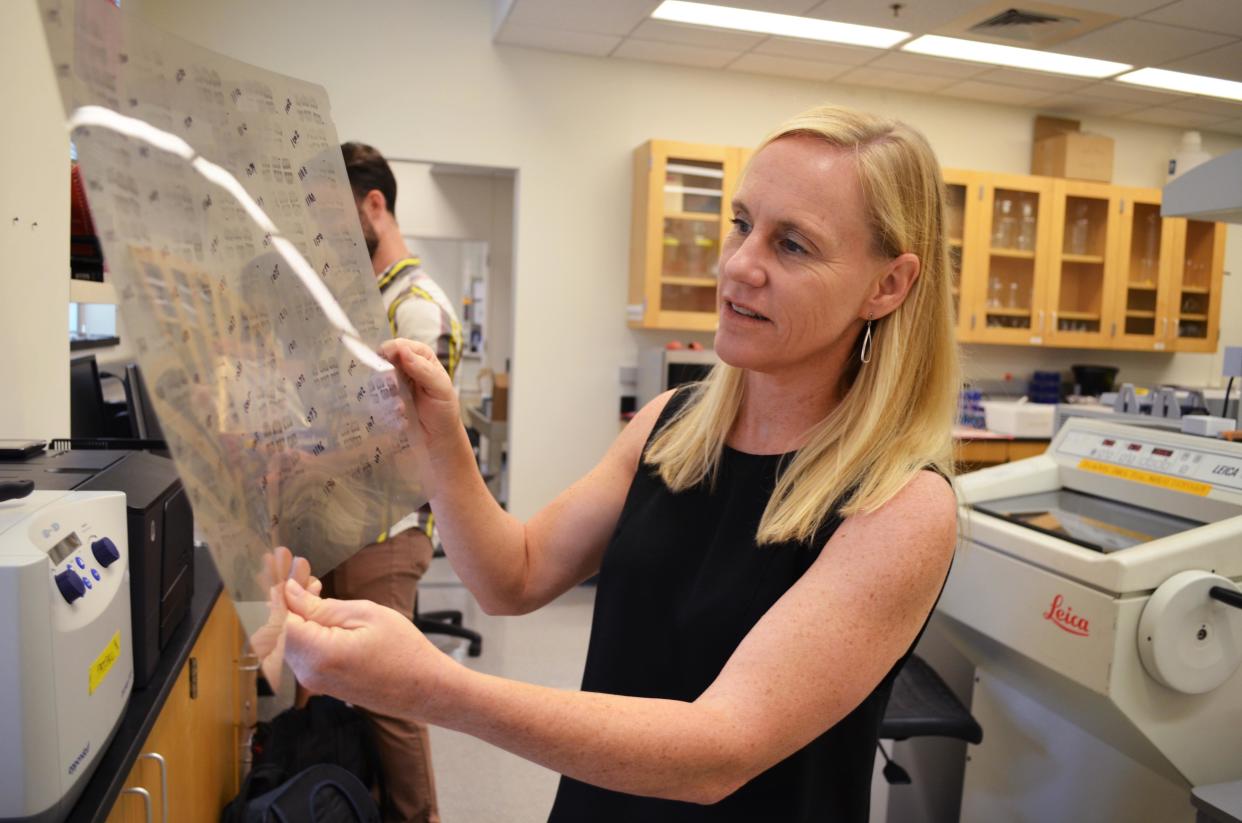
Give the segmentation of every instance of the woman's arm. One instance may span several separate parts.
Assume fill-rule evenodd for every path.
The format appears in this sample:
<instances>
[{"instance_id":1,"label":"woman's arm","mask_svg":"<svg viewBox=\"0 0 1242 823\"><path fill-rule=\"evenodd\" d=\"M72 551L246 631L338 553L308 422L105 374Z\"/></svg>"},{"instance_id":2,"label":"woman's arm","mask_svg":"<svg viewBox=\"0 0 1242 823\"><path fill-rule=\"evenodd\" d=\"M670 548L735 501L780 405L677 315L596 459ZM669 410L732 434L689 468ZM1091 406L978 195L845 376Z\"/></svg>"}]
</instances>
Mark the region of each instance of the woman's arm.
<instances>
[{"instance_id":1,"label":"woman's arm","mask_svg":"<svg viewBox=\"0 0 1242 823\"><path fill-rule=\"evenodd\" d=\"M489 614L520 614L539 608L596 571L616 524L645 443L670 394L654 399L629 423L595 468L565 491L526 524L499 508L476 468L473 453L459 419L456 394L430 347L402 339L386 342L381 350L411 381L419 422L416 436L426 447L427 461L421 472L446 554L459 577Z\"/></svg>"},{"instance_id":2,"label":"woman's arm","mask_svg":"<svg viewBox=\"0 0 1242 823\"><path fill-rule=\"evenodd\" d=\"M819 736L860 704L912 643L940 590L955 543L956 503L951 489L939 476L923 472L878 512L845 521L808 571L750 631L711 686L694 703L557 690L509 681L470 671L440 653L393 611L383 616L370 604L318 600L291 584L288 659L295 672L315 688L363 705L413 716L475 736L576 779L618 791L705 803L715 802Z\"/></svg>"}]
</instances>

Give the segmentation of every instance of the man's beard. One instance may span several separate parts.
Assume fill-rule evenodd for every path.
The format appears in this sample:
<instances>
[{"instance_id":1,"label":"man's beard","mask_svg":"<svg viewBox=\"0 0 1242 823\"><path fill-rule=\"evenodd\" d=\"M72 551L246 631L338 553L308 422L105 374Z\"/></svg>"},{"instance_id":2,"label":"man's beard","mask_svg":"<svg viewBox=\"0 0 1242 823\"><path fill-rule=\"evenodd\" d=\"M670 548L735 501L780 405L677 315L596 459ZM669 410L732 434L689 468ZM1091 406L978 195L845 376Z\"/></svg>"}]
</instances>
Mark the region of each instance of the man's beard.
<instances>
[{"instance_id":1,"label":"man's beard","mask_svg":"<svg viewBox=\"0 0 1242 823\"><path fill-rule=\"evenodd\" d=\"M371 222L365 213L360 212L359 215L363 236L368 250L368 257L373 260L379 243L378 237Z\"/></svg>"}]
</instances>

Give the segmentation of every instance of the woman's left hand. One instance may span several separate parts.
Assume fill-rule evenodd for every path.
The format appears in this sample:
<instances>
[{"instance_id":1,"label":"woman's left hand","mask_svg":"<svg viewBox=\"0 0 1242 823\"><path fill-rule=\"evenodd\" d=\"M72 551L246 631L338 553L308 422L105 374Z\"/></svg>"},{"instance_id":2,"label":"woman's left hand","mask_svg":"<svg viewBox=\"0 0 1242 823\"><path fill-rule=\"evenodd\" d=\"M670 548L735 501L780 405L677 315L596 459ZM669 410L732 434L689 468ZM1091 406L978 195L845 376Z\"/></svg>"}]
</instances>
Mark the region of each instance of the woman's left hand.
<instances>
[{"instance_id":1,"label":"woman's left hand","mask_svg":"<svg viewBox=\"0 0 1242 823\"><path fill-rule=\"evenodd\" d=\"M314 692L327 694L384 714L428 720L434 706L449 694L454 676L461 667L427 640L407 616L369 601L323 599L303 588L295 579L288 580L284 592L289 611L286 628L285 659L301 683Z\"/></svg>"}]
</instances>

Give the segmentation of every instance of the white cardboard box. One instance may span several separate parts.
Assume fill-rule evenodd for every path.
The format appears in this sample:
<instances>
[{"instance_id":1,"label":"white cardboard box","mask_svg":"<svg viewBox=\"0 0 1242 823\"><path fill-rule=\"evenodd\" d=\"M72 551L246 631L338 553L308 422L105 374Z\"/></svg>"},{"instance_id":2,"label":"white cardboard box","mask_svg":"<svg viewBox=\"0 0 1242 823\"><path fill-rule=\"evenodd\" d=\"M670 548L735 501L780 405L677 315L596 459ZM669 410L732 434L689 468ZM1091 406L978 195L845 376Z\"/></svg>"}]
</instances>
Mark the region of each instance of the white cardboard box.
<instances>
[{"instance_id":1,"label":"white cardboard box","mask_svg":"<svg viewBox=\"0 0 1242 823\"><path fill-rule=\"evenodd\" d=\"M1044 404L1013 401L983 401L983 405L987 430L1016 437L1037 438L1052 438L1053 432L1056 405L1052 404Z\"/></svg>"}]
</instances>

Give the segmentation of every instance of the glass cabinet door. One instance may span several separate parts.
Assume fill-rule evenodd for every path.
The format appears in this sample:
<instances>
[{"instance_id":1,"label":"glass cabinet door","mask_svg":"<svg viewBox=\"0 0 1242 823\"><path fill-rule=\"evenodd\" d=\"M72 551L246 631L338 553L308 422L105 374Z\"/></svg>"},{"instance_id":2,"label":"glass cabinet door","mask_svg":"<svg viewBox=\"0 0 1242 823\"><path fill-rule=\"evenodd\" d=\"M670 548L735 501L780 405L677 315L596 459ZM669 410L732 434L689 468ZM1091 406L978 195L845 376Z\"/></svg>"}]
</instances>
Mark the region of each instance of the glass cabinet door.
<instances>
[{"instance_id":1,"label":"glass cabinet door","mask_svg":"<svg viewBox=\"0 0 1242 823\"><path fill-rule=\"evenodd\" d=\"M1160 189L1140 190L1122 193L1119 262L1121 269L1118 308L1110 325L1110 339L1117 347L1165 351L1171 342L1168 308L1170 301L1171 274L1170 253L1174 243L1174 222L1160 217Z\"/></svg>"},{"instance_id":2,"label":"glass cabinet door","mask_svg":"<svg viewBox=\"0 0 1242 823\"><path fill-rule=\"evenodd\" d=\"M724 188L725 162L670 156L665 161L662 187L663 217L660 306L662 310L684 312L715 312L715 297L725 192Z\"/></svg>"},{"instance_id":3,"label":"glass cabinet door","mask_svg":"<svg viewBox=\"0 0 1242 823\"><path fill-rule=\"evenodd\" d=\"M1042 275L1050 237L1050 179L994 175L995 185L985 186L981 212L981 243L986 246L985 262L972 300L973 306L971 339L983 342L1042 344L1047 330L1047 316L1043 307L1045 286Z\"/></svg>"},{"instance_id":4,"label":"glass cabinet door","mask_svg":"<svg viewBox=\"0 0 1242 823\"><path fill-rule=\"evenodd\" d=\"M978 184L972 173L950 169L942 169L946 193L945 212L945 229L951 281L951 289L955 326L959 340L970 340L969 307L969 277L963 277L964 270L968 272L974 267L974 255L977 250L976 236L978 193Z\"/></svg>"},{"instance_id":5,"label":"glass cabinet door","mask_svg":"<svg viewBox=\"0 0 1242 823\"><path fill-rule=\"evenodd\" d=\"M1049 282L1048 305L1050 312L1048 338L1055 345L1080 346L1105 346L1110 330L1105 321L1111 311L1115 260L1113 252L1116 221L1109 220L1117 210L1116 199L1110 186L1058 179L1054 184L1054 219L1052 229L1052 252Z\"/></svg>"},{"instance_id":6,"label":"glass cabinet door","mask_svg":"<svg viewBox=\"0 0 1242 823\"><path fill-rule=\"evenodd\" d=\"M1225 232L1223 224L1193 220L1178 220L1178 237L1175 246L1174 271L1181 270L1170 303L1171 326L1175 329L1177 351L1214 352L1218 341L1219 306L1222 277Z\"/></svg>"}]
</instances>

